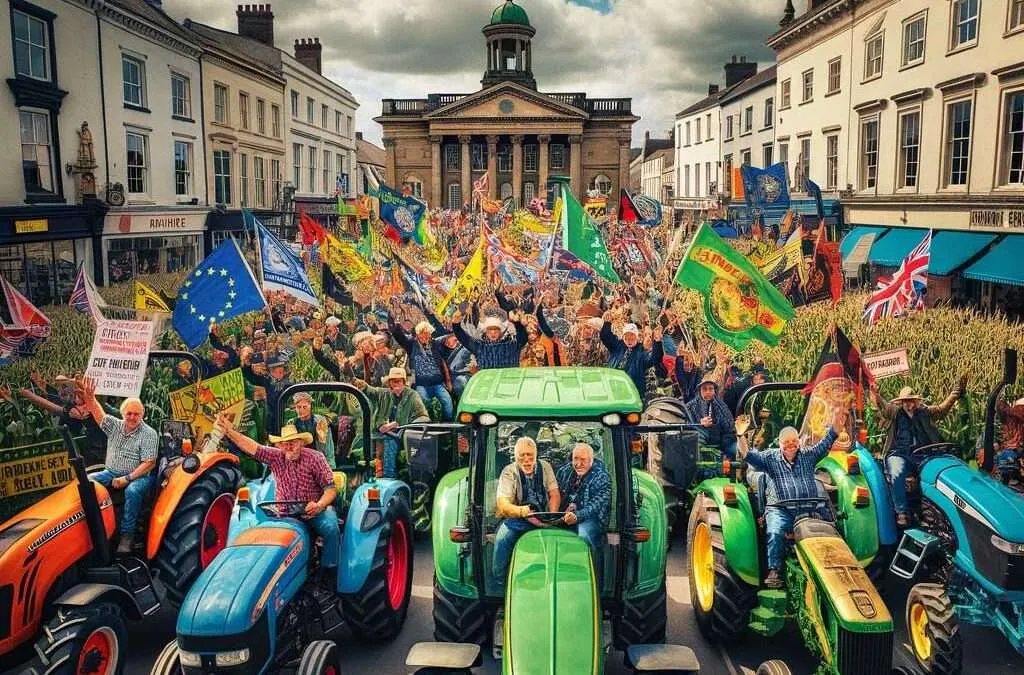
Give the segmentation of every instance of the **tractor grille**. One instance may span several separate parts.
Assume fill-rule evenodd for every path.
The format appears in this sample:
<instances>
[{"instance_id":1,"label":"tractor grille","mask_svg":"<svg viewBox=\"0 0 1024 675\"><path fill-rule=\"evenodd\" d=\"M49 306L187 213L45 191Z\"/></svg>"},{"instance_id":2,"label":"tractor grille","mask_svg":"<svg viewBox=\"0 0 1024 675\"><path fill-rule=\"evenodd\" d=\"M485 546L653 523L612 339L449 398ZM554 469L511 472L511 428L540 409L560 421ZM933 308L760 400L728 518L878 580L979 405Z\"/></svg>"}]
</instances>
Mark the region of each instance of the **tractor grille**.
<instances>
[{"instance_id":1,"label":"tractor grille","mask_svg":"<svg viewBox=\"0 0 1024 675\"><path fill-rule=\"evenodd\" d=\"M994 547L991 541L992 531L979 521L968 514L964 514L963 521L975 565L979 573L998 587L1010 591L1024 591L1024 556L1018 555L1012 556Z\"/></svg>"},{"instance_id":2,"label":"tractor grille","mask_svg":"<svg viewBox=\"0 0 1024 675\"><path fill-rule=\"evenodd\" d=\"M181 650L202 654L202 667L182 667L184 675L244 675L261 672L266 666L271 653L270 635L268 621L269 610L265 608L255 624L244 633L224 636L178 636L178 643ZM216 667L213 654L247 647L250 651L250 657L247 663L232 667Z\"/></svg>"},{"instance_id":3,"label":"tractor grille","mask_svg":"<svg viewBox=\"0 0 1024 675\"><path fill-rule=\"evenodd\" d=\"M893 644L893 631L874 633L854 633L838 627L837 671L843 675L877 675L881 673L889 673L891 669Z\"/></svg>"},{"instance_id":4,"label":"tractor grille","mask_svg":"<svg viewBox=\"0 0 1024 675\"><path fill-rule=\"evenodd\" d=\"M0 588L0 640L7 639L11 633L12 619L11 614L13 610L13 601L14 589L13 584L6 584Z\"/></svg>"}]
</instances>

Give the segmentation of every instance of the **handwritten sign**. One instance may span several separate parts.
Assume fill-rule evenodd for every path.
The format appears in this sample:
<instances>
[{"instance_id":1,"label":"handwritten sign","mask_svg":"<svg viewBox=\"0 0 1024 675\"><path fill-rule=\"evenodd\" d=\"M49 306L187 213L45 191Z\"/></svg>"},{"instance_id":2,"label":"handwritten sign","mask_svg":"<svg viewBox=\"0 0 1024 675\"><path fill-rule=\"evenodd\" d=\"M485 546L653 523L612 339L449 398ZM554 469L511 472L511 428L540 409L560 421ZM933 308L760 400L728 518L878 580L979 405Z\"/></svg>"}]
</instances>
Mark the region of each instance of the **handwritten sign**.
<instances>
[{"instance_id":1,"label":"handwritten sign","mask_svg":"<svg viewBox=\"0 0 1024 675\"><path fill-rule=\"evenodd\" d=\"M140 395L148 361L148 355L154 331L154 323L150 321L136 321L103 319L98 321L86 376L95 379L97 384L96 393L121 397L136 397Z\"/></svg>"},{"instance_id":2,"label":"handwritten sign","mask_svg":"<svg viewBox=\"0 0 1024 675\"><path fill-rule=\"evenodd\" d=\"M28 493L59 487L73 480L73 473L68 460L68 452L58 452L34 457L27 457L0 463L0 498L9 498Z\"/></svg>"},{"instance_id":3,"label":"handwritten sign","mask_svg":"<svg viewBox=\"0 0 1024 675\"><path fill-rule=\"evenodd\" d=\"M911 371L906 347L877 353L864 355L863 360L865 364L876 379L883 379L900 375L909 375Z\"/></svg>"}]
</instances>

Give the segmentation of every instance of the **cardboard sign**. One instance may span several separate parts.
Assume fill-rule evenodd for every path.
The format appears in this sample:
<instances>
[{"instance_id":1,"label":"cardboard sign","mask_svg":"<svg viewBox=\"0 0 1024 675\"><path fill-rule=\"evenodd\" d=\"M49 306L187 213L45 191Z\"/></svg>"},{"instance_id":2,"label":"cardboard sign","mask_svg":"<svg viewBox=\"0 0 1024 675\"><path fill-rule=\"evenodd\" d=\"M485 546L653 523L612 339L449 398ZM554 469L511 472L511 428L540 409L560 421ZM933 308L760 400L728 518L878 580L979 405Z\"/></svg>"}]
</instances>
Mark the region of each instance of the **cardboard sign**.
<instances>
[{"instance_id":1,"label":"cardboard sign","mask_svg":"<svg viewBox=\"0 0 1024 675\"><path fill-rule=\"evenodd\" d=\"M138 321L99 319L97 325L86 375L97 380L96 394L123 397L136 397L140 395L147 368L149 351L154 331L154 323L150 321Z\"/></svg>"},{"instance_id":2,"label":"cardboard sign","mask_svg":"<svg viewBox=\"0 0 1024 675\"><path fill-rule=\"evenodd\" d=\"M223 411L235 420L239 419L245 406L245 385L241 369L234 369L200 382L197 401L195 385L190 385L169 393L171 412L171 419L189 422L192 427L195 439L201 439L211 431L217 414Z\"/></svg>"},{"instance_id":3,"label":"cardboard sign","mask_svg":"<svg viewBox=\"0 0 1024 675\"><path fill-rule=\"evenodd\" d=\"M863 359L864 363L876 379L883 379L900 375L910 375L910 368L907 347L871 354L864 354Z\"/></svg>"},{"instance_id":4,"label":"cardboard sign","mask_svg":"<svg viewBox=\"0 0 1024 675\"><path fill-rule=\"evenodd\" d=\"M68 459L68 453L65 451L36 456L27 456L0 463L0 498L6 499L28 493L56 488L66 484L74 478Z\"/></svg>"}]
</instances>

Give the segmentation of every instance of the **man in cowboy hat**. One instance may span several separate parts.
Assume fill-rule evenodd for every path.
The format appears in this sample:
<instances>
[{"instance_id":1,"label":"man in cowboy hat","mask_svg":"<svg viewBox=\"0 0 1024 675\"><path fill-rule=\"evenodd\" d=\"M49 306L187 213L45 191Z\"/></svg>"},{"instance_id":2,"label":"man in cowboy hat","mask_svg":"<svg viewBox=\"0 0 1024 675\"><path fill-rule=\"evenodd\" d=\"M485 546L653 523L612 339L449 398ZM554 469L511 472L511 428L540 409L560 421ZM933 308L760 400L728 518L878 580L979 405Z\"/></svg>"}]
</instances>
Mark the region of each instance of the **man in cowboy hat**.
<instances>
[{"instance_id":1,"label":"man in cowboy hat","mask_svg":"<svg viewBox=\"0 0 1024 675\"><path fill-rule=\"evenodd\" d=\"M686 405L691 417L701 425L698 430L701 445L721 448L722 455L735 460L737 448L736 430L733 416L727 405L718 396L718 382L709 375L705 375L698 388L698 395Z\"/></svg>"},{"instance_id":2,"label":"man in cowboy hat","mask_svg":"<svg viewBox=\"0 0 1024 675\"><path fill-rule=\"evenodd\" d=\"M420 321L414 328L415 337L409 336L404 329L389 317L389 328L396 341L404 350L407 355L409 367L416 379L415 391L426 405L435 399L440 403L442 414L442 421L452 421L454 414L454 404L450 393L452 385L451 376L442 346L433 340L434 326L428 321Z\"/></svg>"},{"instance_id":3,"label":"man in cowboy hat","mask_svg":"<svg viewBox=\"0 0 1024 675\"><path fill-rule=\"evenodd\" d=\"M518 313L514 311L509 314L509 319L514 328L514 335L507 335L507 324L498 317L486 317L481 324L482 338L476 338L469 335L461 323L461 312L457 311L453 317L453 332L465 348L475 356L480 369L508 368L519 366L520 354L523 348L528 342L528 336L525 328L519 319Z\"/></svg>"},{"instance_id":4,"label":"man in cowboy hat","mask_svg":"<svg viewBox=\"0 0 1024 675\"><path fill-rule=\"evenodd\" d=\"M325 579L331 579L338 564L340 531L337 515L332 506L337 496L333 474L323 454L309 447L314 440L311 434L298 431L294 425L288 424L283 427L279 436L270 435L269 439L274 447L261 445L254 440L235 430L231 419L223 413L219 413L215 423L224 431L225 437L233 443L242 451L269 467L275 480L275 501L305 502L304 516L309 524L323 540L321 563L321 571Z\"/></svg>"},{"instance_id":5,"label":"man in cowboy hat","mask_svg":"<svg viewBox=\"0 0 1024 675\"><path fill-rule=\"evenodd\" d=\"M912 454L917 447L944 442L934 423L949 413L953 406L960 398L966 386L967 377L963 376L954 390L937 406L923 405L923 398L908 386L902 388L897 397L887 402L880 395L875 384L870 389L871 396L881 418L889 423L883 453L892 496L899 526L906 527L909 523L909 509L906 492L906 478L918 468Z\"/></svg>"},{"instance_id":6,"label":"man in cowboy hat","mask_svg":"<svg viewBox=\"0 0 1024 675\"><path fill-rule=\"evenodd\" d=\"M600 339L609 352L607 367L620 369L626 372L634 383L641 397L645 396L647 371L661 363L663 355L662 330L660 326L656 328L653 334L647 333L642 344L640 340L641 332L636 324L628 323L623 326L621 338L617 337L612 330L612 312L608 311L603 315L604 322L600 331Z\"/></svg>"},{"instance_id":7,"label":"man in cowboy hat","mask_svg":"<svg viewBox=\"0 0 1024 675\"><path fill-rule=\"evenodd\" d=\"M373 423L376 430L375 439L383 442L383 449L378 449L377 458L383 462L383 477L394 478L397 474L397 462L399 447L398 437L393 433L398 427L413 423L430 421L425 405L419 395L407 385L407 377L404 368L391 368L385 379L386 388L374 387L359 379L353 380L353 384L364 392L370 400L373 411Z\"/></svg>"}]
</instances>

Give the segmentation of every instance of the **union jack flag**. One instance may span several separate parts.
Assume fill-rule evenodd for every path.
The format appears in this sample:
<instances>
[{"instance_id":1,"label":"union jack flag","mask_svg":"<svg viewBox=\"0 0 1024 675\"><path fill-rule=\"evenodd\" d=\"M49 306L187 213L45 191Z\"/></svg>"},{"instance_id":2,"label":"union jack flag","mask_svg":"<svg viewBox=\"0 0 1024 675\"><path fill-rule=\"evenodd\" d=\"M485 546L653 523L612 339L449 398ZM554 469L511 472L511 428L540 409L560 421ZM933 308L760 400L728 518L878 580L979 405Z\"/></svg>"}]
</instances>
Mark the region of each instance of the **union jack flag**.
<instances>
[{"instance_id":1,"label":"union jack flag","mask_svg":"<svg viewBox=\"0 0 1024 675\"><path fill-rule=\"evenodd\" d=\"M924 309L924 296L927 286L927 274L930 257L930 249L932 234L930 230L922 240L903 260L894 276L890 279L880 279L874 292L868 300L863 316L868 325L872 325L882 318L900 316L911 310Z\"/></svg>"},{"instance_id":2,"label":"union jack flag","mask_svg":"<svg viewBox=\"0 0 1024 675\"><path fill-rule=\"evenodd\" d=\"M79 312L92 314L89 296L85 278L85 271L83 265L79 270L75 285L70 295L68 304Z\"/></svg>"}]
</instances>

